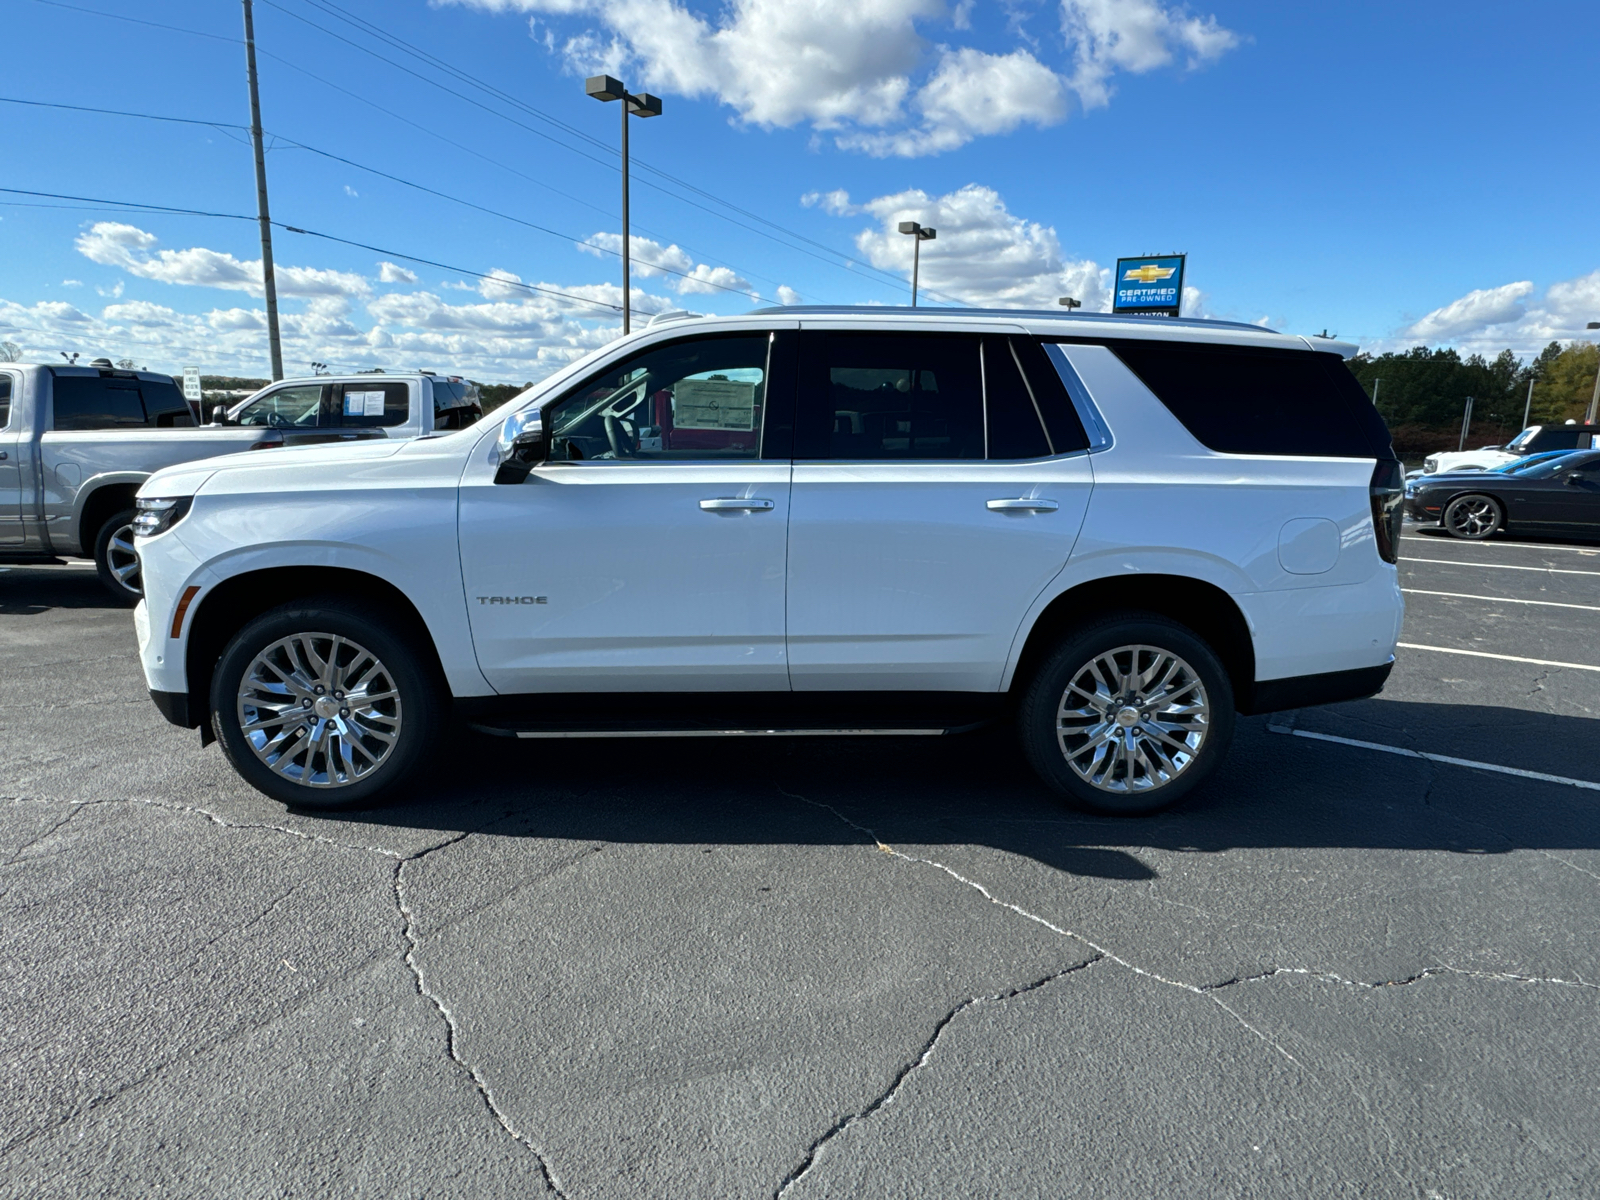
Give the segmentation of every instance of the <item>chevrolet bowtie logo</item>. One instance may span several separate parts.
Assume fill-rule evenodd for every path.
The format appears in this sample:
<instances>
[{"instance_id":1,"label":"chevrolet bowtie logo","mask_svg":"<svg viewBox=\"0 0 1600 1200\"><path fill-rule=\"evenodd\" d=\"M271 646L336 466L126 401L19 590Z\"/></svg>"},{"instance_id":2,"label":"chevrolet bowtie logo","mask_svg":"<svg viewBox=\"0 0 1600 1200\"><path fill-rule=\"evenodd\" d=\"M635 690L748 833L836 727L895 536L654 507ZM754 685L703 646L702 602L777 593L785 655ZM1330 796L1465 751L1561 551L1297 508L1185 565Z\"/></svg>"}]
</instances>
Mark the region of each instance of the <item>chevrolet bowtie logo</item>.
<instances>
[{"instance_id":1,"label":"chevrolet bowtie logo","mask_svg":"<svg viewBox=\"0 0 1600 1200\"><path fill-rule=\"evenodd\" d=\"M1176 268L1170 268L1147 264L1139 267L1127 269L1123 277L1123 282L1137 282L1148 284L1168 279L1176 272Z\"/></svg>"}]
</instances>

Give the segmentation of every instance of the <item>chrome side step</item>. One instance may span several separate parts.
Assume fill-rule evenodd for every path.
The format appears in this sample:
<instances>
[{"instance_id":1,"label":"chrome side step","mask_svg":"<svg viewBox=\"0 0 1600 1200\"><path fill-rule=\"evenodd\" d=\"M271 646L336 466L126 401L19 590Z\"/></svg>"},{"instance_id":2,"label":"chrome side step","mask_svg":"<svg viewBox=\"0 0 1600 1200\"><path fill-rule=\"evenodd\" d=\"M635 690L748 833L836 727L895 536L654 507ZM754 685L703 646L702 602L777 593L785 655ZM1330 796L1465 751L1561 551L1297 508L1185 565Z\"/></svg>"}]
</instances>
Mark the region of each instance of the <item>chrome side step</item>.
<instances>
[{"instance_id":1,"label":"chrome side step","mask_svg":"<svg viewBox=\"0 0 1600 1200\"><path fill-rule=\"evenodd\" d=\"M832 728L727 729L595 730L508 730L473 724L475 730L499 736L513 735L520 739L708 737L835 737L858 736L941 736L953 731L945 728Z\"/></svg>"}]
</instances>

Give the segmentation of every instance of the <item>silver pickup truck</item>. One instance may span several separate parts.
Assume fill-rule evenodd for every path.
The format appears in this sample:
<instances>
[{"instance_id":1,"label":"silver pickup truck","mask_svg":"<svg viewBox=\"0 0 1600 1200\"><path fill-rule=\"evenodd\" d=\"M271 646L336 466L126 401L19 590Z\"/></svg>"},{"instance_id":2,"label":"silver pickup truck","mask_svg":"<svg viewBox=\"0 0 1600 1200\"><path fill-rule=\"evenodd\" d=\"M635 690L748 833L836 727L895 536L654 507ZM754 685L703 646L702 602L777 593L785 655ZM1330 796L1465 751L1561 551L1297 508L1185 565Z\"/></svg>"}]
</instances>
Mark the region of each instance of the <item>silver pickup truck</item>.
<instances>
[{"instance_id":1,"label":"silver pickup truck","mask_svg":"<svg viewBox=\"0 0 1600 1200\"><path fill-rule=\"evenodd\" d=\"M428 374L329 376L276 382L227 411L219 421L201 428L171 376L99 366L59 366L0 363L0 563L51 560L59 556L92 557L107 589L130 604L140 597L139 567L131 532L136 490L150 475L163 467L224 454L322 442L380 437L408 438L468 424L481 415L475 386L461 379Z\"/></svg>"}]
</instances>

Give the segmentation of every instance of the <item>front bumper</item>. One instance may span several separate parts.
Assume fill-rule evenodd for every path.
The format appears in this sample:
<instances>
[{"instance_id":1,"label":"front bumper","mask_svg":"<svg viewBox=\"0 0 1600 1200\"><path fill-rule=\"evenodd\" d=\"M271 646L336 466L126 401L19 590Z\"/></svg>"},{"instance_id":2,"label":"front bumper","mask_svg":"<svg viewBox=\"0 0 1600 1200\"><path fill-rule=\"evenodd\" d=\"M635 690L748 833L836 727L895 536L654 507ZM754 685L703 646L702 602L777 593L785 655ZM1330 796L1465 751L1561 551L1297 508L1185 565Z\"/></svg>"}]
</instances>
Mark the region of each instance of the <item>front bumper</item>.
<instances>
[{"instance_id":1,"label":"front bumper","mask_svg":"<svg viewBox=\"0 0 1600 1200\"><path fill-rule=\"evenodd\" d=\"M1406 498L1404 506L1405 514L1416 522L1426 524L1438 524L1442 518L1443 501L1433 501L1429 496L1413 495Z\"/></svg>"},{"instance_id":2,"label":"front bumper","mask_svg":"<svg viewBox=\"0 0 1600 1200\"><path fill-rule=\"evenodd\" d=\"M195 728L199 723L198 719L192 719L190 715L189 695L185 693L151 690L149 693L157 708L170 723L185 728Z\"/></svg>"}]
</instances>

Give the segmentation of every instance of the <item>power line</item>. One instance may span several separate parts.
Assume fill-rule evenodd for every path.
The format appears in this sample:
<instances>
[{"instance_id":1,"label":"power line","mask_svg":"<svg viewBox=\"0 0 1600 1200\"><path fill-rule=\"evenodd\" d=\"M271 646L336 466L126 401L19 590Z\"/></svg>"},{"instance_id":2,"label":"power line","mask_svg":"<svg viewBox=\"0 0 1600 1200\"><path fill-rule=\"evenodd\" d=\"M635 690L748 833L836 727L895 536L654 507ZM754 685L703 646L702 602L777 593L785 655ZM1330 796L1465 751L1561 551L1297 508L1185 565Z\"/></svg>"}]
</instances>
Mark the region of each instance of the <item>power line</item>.
<instances>
[{"instance_id":1,"label":"power line","mask_svg":"<svg viewBox=\"0 0 1600 1200\"><path fill-rule=\"evenodd\" d=\"M289 138L274 134L286 145L341 163L431 195L535 230L602 253L620 256L620 252L476 203L403 178L382 170ZM0 96L0 102L142 119L222 128L243 129L247 127L233 124L59 103L36 101ZM679 270L657 264L645 264L656 270L693 281L705 286L742 296L752 295L749 291L716 283ZM765 299L756 292L755 299Z\"/></svg>"},{"instance_id":2,"label":"power line","mask_svg":"<svg viewBox=\"0 0 1600 1200\"><path fill-rule=\"evenodd\" d=\"M362 249L392 258L396 258L523 289L529 292L553 296L621 313L622 306L549 288L506 279L502 276L477 271L297 226L274 220L271 224L288 232L314 237ZM257 218L246 215L45 192L4 187L0 187L0 192L49 199L75 201L87 205L107 206L124 211L153 212L255 222Z\"/></svg>"}]
</instances>

